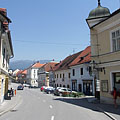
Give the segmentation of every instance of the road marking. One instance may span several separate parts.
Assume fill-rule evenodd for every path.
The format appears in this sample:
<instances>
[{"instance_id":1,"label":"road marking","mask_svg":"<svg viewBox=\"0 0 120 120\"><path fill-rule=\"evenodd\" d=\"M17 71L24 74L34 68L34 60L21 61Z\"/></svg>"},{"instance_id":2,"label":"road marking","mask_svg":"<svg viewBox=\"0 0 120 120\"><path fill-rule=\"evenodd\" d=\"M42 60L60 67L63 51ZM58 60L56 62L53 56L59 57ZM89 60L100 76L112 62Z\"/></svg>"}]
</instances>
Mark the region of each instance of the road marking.
<instances>
[{"instance_id":1,"label":"road marking","mask_svg":"<svg viewBox=\"0 0 120 120\"><path fill-rule=\"evenodd\" d=\"M52 115L51 120L54 120L54 116L53 117Z\"/></svg>"},{"instance_id":2,"label":"road marking","mask_svg":"<svg viewBox=\"0 0 120 120\"><path fill-rule=\"evenodd\" d=\"M43 100L44 104L46 101L47 100Z\"/></svg>"},{"instance_id":3,"label":"road marking","mask_svg":"<svg viewBox=\"0 0 120 120\"><path fill-rule=\"evenodd\" d=\"M52 109L53 108L51 104L50 106L48 107Z\"/></svg>"}]
</instances>

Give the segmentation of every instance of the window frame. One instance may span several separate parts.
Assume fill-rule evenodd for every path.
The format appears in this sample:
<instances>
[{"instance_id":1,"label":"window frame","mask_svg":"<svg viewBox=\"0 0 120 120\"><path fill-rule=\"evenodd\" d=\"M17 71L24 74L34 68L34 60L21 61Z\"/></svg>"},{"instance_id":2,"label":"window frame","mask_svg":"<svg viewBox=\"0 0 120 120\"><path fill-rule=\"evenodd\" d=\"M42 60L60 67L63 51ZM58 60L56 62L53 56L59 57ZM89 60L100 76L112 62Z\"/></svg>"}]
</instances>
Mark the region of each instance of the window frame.
<instances>
[{"instance_id":1,"label":"window frame","mask_svg":"<svg viewBox=\"0 0 120 120\"><path fill-rule=\"evenodd\" d=\"M75 76L75 69L72 69L72 76Z\"/></svg>"},{"instance_id":2,"label":"window frame","mask_svg":"<svg viewBox=\"0 0 120 120\"><path fill-rule=\"evenodd\" d=\"M84 73L84 69L82 68L84 67L80 68L80 75L83 75Z\"/></svg>"},{"instance_id":3,"label":"window frame","mask_svg":"<svg viewBox=\"0 0 120 120\"><path fill-rule=\"evenodd\" d=\"M117 45L118 47L117 39L120 39L120 27L117 27L117 28L110 31L110 45L111 43L110 48L111 46L110 50L112 50L109 52L115 52L120 51L120 48L118 49ZM116 33L119 29L119 37L115 38L117 37L113 38L112 39L112 35L115 31L115 35ZM113 45L113 39L115 39L116 43L116 50L114 50ZM120 46L119 45L119 47L120 47Z\"/></svg>"}]
</instances>

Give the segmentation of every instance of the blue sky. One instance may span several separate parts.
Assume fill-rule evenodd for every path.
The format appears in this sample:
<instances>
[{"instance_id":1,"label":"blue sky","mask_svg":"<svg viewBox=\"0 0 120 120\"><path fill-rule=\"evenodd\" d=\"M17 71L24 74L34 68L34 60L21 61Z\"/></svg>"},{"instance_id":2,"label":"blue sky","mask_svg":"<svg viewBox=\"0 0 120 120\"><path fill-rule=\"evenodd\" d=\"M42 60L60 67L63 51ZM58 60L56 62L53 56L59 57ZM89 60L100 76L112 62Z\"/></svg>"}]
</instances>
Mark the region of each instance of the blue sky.
<instances>
[{"instance_id":1,"label":"blue sky","mask_svg":"<svg viewBox=\"0 0 120 120\"><path fill-rule=\"evenodd\" d=\"M90 45L90 38L89 29L86 22L86 18L88 17L90 11L95 8L97 7L97 0L0 0L0 6L1 8L5 8L7 9L8 17L13 21L10 25L13 46L14 52L14 58L11 60L35 60L54 59L57 61L59 61L63 59L67 56L76 52L78 52ZM120 6L119 0L101 0L101 5L109 8L111 13L118 9Z\"/></svg>"}]
</instances>

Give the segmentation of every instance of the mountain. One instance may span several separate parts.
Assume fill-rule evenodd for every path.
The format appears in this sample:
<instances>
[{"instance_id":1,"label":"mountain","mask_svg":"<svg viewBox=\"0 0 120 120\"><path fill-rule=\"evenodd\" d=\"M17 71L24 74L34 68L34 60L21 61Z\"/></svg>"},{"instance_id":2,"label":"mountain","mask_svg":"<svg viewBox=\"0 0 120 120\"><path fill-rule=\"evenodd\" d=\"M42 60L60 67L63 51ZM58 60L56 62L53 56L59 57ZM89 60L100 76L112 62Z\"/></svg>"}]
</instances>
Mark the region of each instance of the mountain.
<instances>
[{"instance_id":1,"label":"mountain","mask_svg":"<svg viewBox=\"0 0 120 120\"><path fill-rule=\"evenodd\" d=\"M38 61L28 60L18 60L14 61L11 61L10 64L10 69L14 70L17 69L23 70L27 68L33 64L37 62ZM51 61L52 60L37 60L42 64L43 64Z\"/></svg>"}]
</instances>

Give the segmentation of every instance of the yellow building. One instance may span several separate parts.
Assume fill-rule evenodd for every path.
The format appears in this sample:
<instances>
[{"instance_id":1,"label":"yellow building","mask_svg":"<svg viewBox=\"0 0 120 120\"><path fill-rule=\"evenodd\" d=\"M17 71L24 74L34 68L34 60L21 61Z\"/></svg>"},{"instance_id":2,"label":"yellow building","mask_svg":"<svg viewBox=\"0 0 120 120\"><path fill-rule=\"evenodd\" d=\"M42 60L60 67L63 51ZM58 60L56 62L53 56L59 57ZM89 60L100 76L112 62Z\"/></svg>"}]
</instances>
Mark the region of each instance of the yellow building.
<instances>
[{"instance_id":1,"label":"yellow building","mask_svg":"<svg viewBox=\"0 0 120 120\"><path fill-rule=\"evenodd\" d=\"M110 93L113 89L115 86L120 93L120 9L117 10L111 14L108 8L104 7L101 6L100 0L98 0L98 7L90 12L88 17L86 20L90 29L91 43L91 53L92 57L90 58L92 59L93 71L95 79L96 85L95 83L96 89L96 91L100 91L100 99L102 102L106 102L110 103L113 102L113 97ZM120 97L118 97L117 102L120 102Z\"/></svg>"},{"instance_id":2,"label":"yellow building","mask_svg":"<svg viewBox=\"0 0 120 120\"><path fill-rule=\"evenodd\" d=\"M10 31L8 27L9 23L11 22L9 18L7 16L6 9L2 8L0 8L0 103L2 103L6 94L7 94L8 89L9 77L8 68L9 70L9 60L12 56L13 58L13 52L11 38Z\"/></svg>"}]
</instances>

